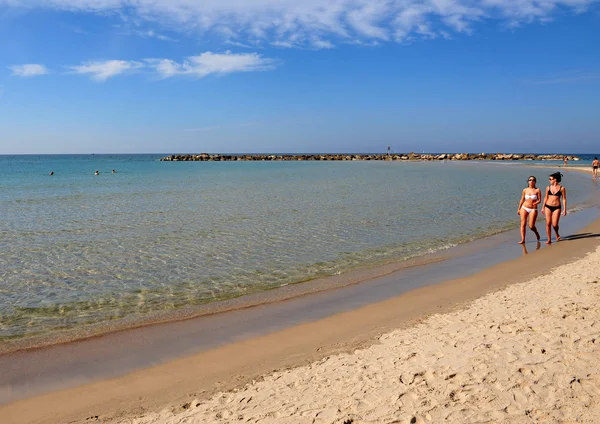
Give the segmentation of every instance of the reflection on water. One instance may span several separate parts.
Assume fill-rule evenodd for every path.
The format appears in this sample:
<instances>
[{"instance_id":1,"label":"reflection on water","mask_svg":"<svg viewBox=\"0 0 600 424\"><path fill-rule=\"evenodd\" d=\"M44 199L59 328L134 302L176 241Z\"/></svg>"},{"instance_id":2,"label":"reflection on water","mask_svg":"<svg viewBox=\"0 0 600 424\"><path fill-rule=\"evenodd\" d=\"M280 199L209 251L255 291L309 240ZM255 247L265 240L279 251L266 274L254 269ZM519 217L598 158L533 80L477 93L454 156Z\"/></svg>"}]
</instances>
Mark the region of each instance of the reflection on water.
<instances>
[{"instance_id":1,"label":"reflection on water","mask_svg":"<svg viewBox=\"0 0 600 424\"><path fill-rule=\"evenodd\" d=\"M528 254L527 243L522 243L521 246L523 251L523 255L527 255ZM539 241L537 241L535 245L535 250L539 250L541 246L541 242Z\"/></svg>"}]
</instances>

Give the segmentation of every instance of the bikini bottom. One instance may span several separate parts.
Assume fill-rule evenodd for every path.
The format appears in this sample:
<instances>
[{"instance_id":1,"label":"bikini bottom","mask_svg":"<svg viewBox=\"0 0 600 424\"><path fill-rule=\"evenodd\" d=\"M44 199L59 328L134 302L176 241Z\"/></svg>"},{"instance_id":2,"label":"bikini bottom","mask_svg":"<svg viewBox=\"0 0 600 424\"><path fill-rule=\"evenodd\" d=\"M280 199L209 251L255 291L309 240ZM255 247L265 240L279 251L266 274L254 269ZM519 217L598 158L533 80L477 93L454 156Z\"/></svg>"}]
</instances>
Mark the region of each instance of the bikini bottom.
<instances>
[{"instance_id":1,"label":"bikini bottom","mask_svg":"<svg viewBox=\"0 0 600 424\"><path fill-rule=\"evenodd\" d=\"M553 212L557 210L561 210L561 206L560 205L556 206L545 205L545 208L549 209L552 213Z\"/></svg>"},{"instance_id":2,"label":"bikini bottom","mask_svg":"<svg viewBox=\"0 0 600 424\"><path fill-rule=\"evenodd\" d=\"M529 213L533 213L531 212L537 211L537 208L529 208L522 206L522 209L528 212Z\"/></svg>"}]
</instances>

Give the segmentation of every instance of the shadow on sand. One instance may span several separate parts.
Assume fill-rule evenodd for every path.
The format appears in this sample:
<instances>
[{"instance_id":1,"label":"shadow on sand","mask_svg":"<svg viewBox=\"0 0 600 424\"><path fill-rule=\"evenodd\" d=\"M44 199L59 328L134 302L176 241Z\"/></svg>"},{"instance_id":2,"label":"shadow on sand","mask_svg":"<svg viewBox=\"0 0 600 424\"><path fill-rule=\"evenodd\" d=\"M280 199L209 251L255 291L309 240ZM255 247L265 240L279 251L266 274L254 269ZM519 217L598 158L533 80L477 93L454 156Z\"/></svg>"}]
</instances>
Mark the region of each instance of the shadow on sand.
<instances>
[{"instance_id":1,"label":"shadow on sand","mask_svg":"<svg viewBox=\"0 0 600 424\"><path fill-rule=\"evenodd\" d=\"M580 233L582 234L578 234L562 237L561 238L560 242L565 241L581 239L589 238L600 237L600 234L596 233Z\"/></svg>"}]
</instances>

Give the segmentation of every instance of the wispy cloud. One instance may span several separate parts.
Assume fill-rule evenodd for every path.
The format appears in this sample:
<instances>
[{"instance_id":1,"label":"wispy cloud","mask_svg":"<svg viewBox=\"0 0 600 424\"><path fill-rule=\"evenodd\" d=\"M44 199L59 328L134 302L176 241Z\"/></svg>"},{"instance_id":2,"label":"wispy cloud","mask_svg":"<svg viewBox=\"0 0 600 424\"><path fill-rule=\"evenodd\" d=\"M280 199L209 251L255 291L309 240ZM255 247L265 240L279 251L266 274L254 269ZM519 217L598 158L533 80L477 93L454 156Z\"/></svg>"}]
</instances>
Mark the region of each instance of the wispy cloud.
<instances>
[{"instance_id":1,"label":"wispy cloud","mask_svg":"<svg viewBox=\"0 0 600 424\"><path fill-rule=\"evenodd\" d=\"M25 64L21 65L15 65L7 67L12 71L13 76L25 77L29 77L43 75L48 74L48 70L44 65L38 64Z\"/></svg>"},{"instance_id":2,"label":"wispy cloud","mask_svg":"<svg viewBox=\"0 0 600 424\"><path fill-rule=\"evenodd\" d=\"M257 53L239 53L237 54L227 51L224 53L218 53L206 52L196 56L191 56L182 62L177 62L170 59L146 59L147 64L154 69L162 78L167 78L179 75L187 75L200 78L213 74L226 74L236 72L263 71L274 69L277 63L274 59L265 58Z\"/></svg>"},{"instance_id":3,"label":"wispy cloud","mask_svg":"<svg viewBox=\"0 0 600 424\"><path fill-rule=\"evenodd\" d=\"M120 74L134 72L143 67L142 63L134 61L116 60L109 60L105 61L97 61L87 62L80 65L68 67L72 73L79 74L86 74L91 76L95 81L105 81L110 78Z\"/></svg>"},{"instance_id":4,"label":"wispy cloud","mask_svg":"<svg viewBox=\"0 0 600 424\"><path fill-rule=\"evenodd\" d=\"M162 79L177 76L189 76L197 78L202 78L212 74L221 75L240 72L267 71L274 69L279 64L278 60L264 57L257 53L234 53L228 51L221 53L205 52L199 55L188 57L182 62L164 58L160 59L156 58L143 59L142 61L128 60L87 61L77 65L64 66L67 70L67 74L89 75L94 81L103 82L118 75L142 72L156 75ZM48 70L42 65L29 64L9 66L14 75L25 77L47 74Z\"/></svg>"},{"instance_id":5,"label":"wispy cloud","mask_svg":"<svg viewBox=\"0 0 600 424\"><path fill-rule=\"evenodd\" d=\"M258 41L288 47L328 48L333 44L350 42L371 45L376 42L394 41L399 42L440 37L450 38L453 33L471 33L474 29L474 23L482 20L495 21L514 27L534 22L549 22L561 12L582 13L600 0L332 0L244 0L96 0L92 1L70 0L0 0L0 5L48 8L98 14L115 14L129 21L148 22L170 31L185 33L195 31L203 33L211 32L226 41L254 45ZM322 40L316 43L312 40Z\"/></svg>"},{"instance_id":6,"label":"wispy cloud","mask_svg":"<svg viewBox=\"0 0 600 424\"><path fill-rule=\"evenodd\" d=\"M224 43L232 46L244 48L248 49L261 48L260 43L256 43L252 44L239 42L234 40L229 39L224 41Z\"/></svg>"},{"instance_id":7,"label":"wispy cloud","mask_svg":"<svg viewBox=\"0 0 600 424\"><path fill-rule=\"evenodd\" d=\"M335 47L335 45L329 41L320 39L312 39L311 42L312 47L316 49L330 49Z\"/></svg>"},{"instance_id":8,"label":"wispy cloud","mask_svg":"<svg viewBox=\"0 0 600 424\"><path fill-rule=\"evenodd\" d=\"M142 37L149 38L155 38L164 41L178 42L178 40L170 37L163 34L158 33L153 30L146 30L144 31L137 31L137 34Z\"/></svg>"}]
</instances>

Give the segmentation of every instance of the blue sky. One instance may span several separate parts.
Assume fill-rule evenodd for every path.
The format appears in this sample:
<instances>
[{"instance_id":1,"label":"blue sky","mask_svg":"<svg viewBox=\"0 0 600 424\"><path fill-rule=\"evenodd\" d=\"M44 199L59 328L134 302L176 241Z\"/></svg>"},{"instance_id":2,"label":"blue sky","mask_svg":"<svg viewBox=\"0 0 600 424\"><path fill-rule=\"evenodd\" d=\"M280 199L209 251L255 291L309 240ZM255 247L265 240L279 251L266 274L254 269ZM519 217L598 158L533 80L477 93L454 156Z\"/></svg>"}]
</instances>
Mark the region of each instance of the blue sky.
<instances>
[{"instance_id":1,"label":"blue sky","mask_svg":"<svg viewBox=\"0 0 600 424\"><path fill-rule=\"evenodd\" d=\"M600 0L338 0L325 2L313 0L0 0L0 154L28 153L333 152L384 152L389 144L393 151L462 152L600 152Z\"/></svg>"}]
</instances>

